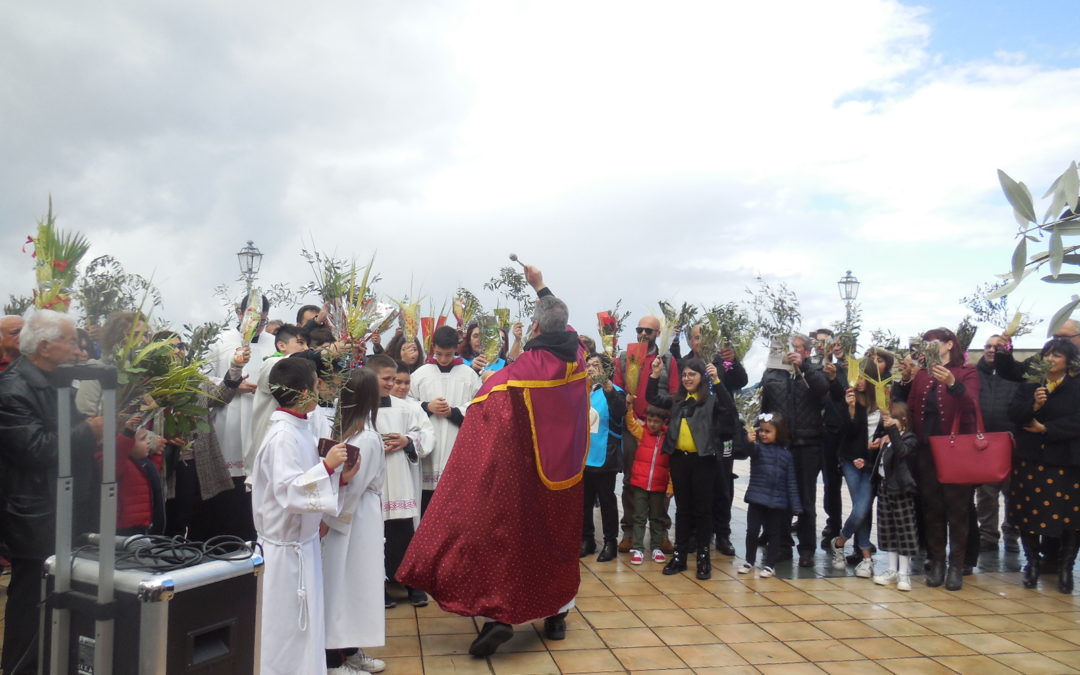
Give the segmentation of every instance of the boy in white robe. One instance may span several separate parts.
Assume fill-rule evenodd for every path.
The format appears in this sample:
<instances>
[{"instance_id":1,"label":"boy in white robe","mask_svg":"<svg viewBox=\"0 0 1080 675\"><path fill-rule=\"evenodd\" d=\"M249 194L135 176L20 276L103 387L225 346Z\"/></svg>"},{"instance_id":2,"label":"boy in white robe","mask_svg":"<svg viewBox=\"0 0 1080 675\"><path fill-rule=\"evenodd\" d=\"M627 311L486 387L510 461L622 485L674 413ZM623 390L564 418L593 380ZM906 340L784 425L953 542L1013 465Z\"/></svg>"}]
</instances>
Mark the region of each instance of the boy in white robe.
<instances>
[{"instance_id":1,"label":"boy in white robe","mask_svg":"<svg viewBox=\"0 0 1080 675\"><path fill-rule=\"evenodd\" d=\"M324 514L337 515L341 509L340 480L351 480L359 469L359 464L344 473L340 468L348 457L344 444L335 445L320 462L306 416L316 406L314 366L307 360L288 358L276 363L270 375L270 383L280 407L272 416L272 425L254 462L252 498L255 524L265 560L261 608L260 671L263 675L321 675L326 674L322 566L318 529Z\"/></svg>"},{"instance_id":2,"label":"boy in white robe","mask_svg":"<svg viewBox=\"0 0 1080 675\"><path fill-rule=\"evenodd\" d=\"M279 328L275 336L264 336L264 339L273 339L276 353L263 359L262 363L257 365L257 375L249 378L257 384L253 394L251 414L247 420L248 428L244 438L243 459L245 471L250 475L256 453L261 446L270 425L270 419L277 405L269 386L269 374L273 366L281 359L303 351L307 349L306 339L298 327L288 324Z\"/></svg>"},{"instance_id":3,"label":"boy in white robe","mask_svg":"<svg viewBox=\"0 0 1080 675\"><path fill-rule=\"evenodd\" d=\"M428 415L435 430L435 443L430 453L422 462L422 511L426 509L451 452L468 405L475 396L481 384L481 380L474 370L456 357L458 334L456 330L448 326L443 326L434 332L432 356L435 362L423 365L412 374L412 397L419 401L423 410Z\"/></svg>"}]
</instances>

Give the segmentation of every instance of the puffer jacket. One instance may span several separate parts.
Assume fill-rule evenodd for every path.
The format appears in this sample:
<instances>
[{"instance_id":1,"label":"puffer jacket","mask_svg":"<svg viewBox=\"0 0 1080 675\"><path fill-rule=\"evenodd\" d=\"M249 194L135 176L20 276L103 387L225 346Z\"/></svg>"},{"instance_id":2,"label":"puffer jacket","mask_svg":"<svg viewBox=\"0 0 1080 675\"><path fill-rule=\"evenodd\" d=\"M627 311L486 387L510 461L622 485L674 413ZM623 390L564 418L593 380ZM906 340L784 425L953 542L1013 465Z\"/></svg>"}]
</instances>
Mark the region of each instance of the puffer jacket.
<instances>
[{"instance_id":1,"label":"puffer jacket","mask_svg":"<svg viewBox=\"0 0 1080 675\"><path fill-rule=\"evenodd\" d=\"M798 489L793 456L788 449L778 445L756 443L751 453L750 479L744 498L745 502L759 505L773 509L789 510L795 513L801 513L802 508Z\"/></svg>"},{"instance_id":2,"label":"puffer jacket","mask_svg":"<svg viewBox=\"0 0 1080 675\"><path fill-rule=\"evenodd\" d=\"M976 366L980 381L979 403L986 427L985 431L994 432L1013 431L1013 424L1008 415L1008 409L1019 383L1006 379L991 366L983 356L979 361Z\"/></svg>"},{"instance_id":3,"label":"puffer jacket","mask_svg":"<svg viewBox=\"0 0 1080 675\"><path fill-rule=\"evenodd\" d=\"M786 369L766 369L762 379L762 398L761 411L766 412L777 412L781 414L788 426L792 447L817 445L822 442L824 428L822 414L829 388L829 381L820 366L807 361L803 362L799 372L794 375Z\"/></svg>"},{"instance_id":4,"label":"puffer jacket","mask_svg":"<svg viewBox=\"0 0 1080 675\"><path fill-rule=\"evenodd\" d=\"M1010 418L1015 422L1016 446L1015 457L1061 466L1080 466L1080 379L1066 375L1064 381L1047 397L1047 401L1038 412L1033 411L1034 393L1039 384L1025 383L1018 387L1009 409ZM1034 418L1046 427L1046 433L1033 433L1023 429Z\"/></svg>"},{"instance_id":5,"label":"puffer jacket","mask_svg":"<svg viewBox=\"0 0 1080 675\"><path fill-rule=\"evenodd\" d=\"M663 428L659 434L653 434L648 429L643 427L637 450L635 454L631 468L630 484L641 489L651 492L666 492L669 481L669 474L670 456L663 451L664 441L668 427Z\"/></svg>"},{"instance_id":6,"label":"puffer jacket","mask_svg":"<svg viewBox=\"0 0 1080 675\"><path fill-rule=\"evenodd\" d=\"M723 386L714 386L714 392L692 399L680 393L673 397L659 391L659 381L649 376L646 397L648 402L659 407L671 409L672 415L665 439L664 452L672 455L675 451L682 420L686 420L699 455L703 457L723 454L724 441L732 440L736 416L733 399Z\"/></svg>"},{"instance_id":7,"label":"puffer jacket","mask_svg":"<svg viewBox=\"0 0 1080 675\"><path fill-rule=\"evenodd\" d=\"M160 533L164 527L164 505L160 474L162 463L162 455L153 454L144 459L135 459L130 456L136 440L128 435L120 435L117 440L116 456L117 508L116 526L118 531L133 528L145 528L148 533ZM95 455L99 468L102 460L102 452Z\"/></svg>"},{"instance_id":8,"label":"puffer jacket","mask_svg":"<svg viewBox=\"0 0 1080 675\"><path fill-rule=\"evenodd\" d=\"M49 382L47 374L22 356L0 376L0 479L3 507L0 511L0 533L9 549L11 557L43 559L52 554L55 542L56 482L58 467L58 438L57 391ZM97 530L95 501L98 490L94 480L93 456L97 443L92 431L81 416L72 413L72 471L74 478L74 534Z\"/></svg>"}]
</instances>

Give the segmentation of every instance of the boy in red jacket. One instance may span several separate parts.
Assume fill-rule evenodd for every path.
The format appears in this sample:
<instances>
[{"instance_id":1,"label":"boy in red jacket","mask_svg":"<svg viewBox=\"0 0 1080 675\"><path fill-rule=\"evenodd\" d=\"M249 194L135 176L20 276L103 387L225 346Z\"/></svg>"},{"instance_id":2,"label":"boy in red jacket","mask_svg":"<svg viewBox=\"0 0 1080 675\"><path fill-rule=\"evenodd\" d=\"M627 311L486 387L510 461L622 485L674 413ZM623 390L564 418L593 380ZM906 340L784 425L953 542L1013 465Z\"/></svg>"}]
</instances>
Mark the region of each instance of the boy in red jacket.
<instances>
[{"instance_id":1,"label":"boy in red jacket","mask_svg":"<svg viewBox=\"0 0 1080 675\"><path fill-rule=\"evenodd\" d=\"M149 430L141 427L133 436L128 433L118 434L116 452L117 510L117 535L124 536L161 533L164 525L164 505L160 471L162 462L161 447L164 439ZM102 452L95 455L99 466L102 460Z\"/></svg>"},{"instance_id":2,"label":"boy in red jacket","mask_svg":"<svg viewBox=\"0 0 1080 675\"><path fill-rule=\"evenodd\" d=\"M626 416L627 429L639 441L632 465L628 489L632 492L634 524L630 554L630 564L641 565L644 560L644 536L647 519L650 527L650 542L653 547L652 558L655 563L666 563L666 558L660 546L667 536L662 521L669 492L669 456L662 450L670 412L650 404L646 411L646 422L644 428L637 420L631 407Z\"/></svg>"}]
</instances>

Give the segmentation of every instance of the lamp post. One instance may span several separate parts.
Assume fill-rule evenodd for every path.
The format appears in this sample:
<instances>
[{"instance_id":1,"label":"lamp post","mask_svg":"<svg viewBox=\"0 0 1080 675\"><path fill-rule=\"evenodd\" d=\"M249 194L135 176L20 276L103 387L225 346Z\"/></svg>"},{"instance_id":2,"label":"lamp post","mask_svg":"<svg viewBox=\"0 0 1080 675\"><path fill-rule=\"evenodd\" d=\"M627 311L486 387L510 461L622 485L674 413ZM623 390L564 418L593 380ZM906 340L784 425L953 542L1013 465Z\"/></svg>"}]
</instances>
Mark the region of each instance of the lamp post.
<instances>
[{"instance_id":1,"label":"lamp post","mask_svg":"<svg viewBox=\"0 0 1080 675\"><path fill-rule=\"evenodd\" d=\"M236 253L241 273L241 278L246 284L246 289L249 294L259 271L263 254L254 245L252 240L248 240L246 246Z\"/></svg>"},{"instance_id":2,"label":"lamp post","mask_svg":"<svg viewBox=\"0 0 1080 675\"><path fill-rule=\"evenodd\" d=\"M846 273L837 283L841 298L845 304L845 326L848 333L847 338L853 343L855 338L851 334L851 327L853 310L853 306L859 290L860 284L859 280L853 276L851 270L847 270ZM848 353L852 353L855 349L855 345L851 344L844 350Z\"/></svg>"}]
</instances>

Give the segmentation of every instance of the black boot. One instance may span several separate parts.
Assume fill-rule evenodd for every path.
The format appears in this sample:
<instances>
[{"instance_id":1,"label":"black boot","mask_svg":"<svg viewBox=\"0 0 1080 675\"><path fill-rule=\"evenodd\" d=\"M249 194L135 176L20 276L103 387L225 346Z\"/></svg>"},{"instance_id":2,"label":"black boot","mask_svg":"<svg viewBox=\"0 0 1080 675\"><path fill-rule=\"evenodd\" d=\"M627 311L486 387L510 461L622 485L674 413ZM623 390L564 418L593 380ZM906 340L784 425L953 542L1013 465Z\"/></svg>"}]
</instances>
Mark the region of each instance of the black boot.
<instances>
[{"instance_id":1,"label":"black boot","mask_svg":"<svg viewBox=\"0 0 1080 675\"><path fill-rule=\"evenodd\" d=\"M583 558L591 554L596 552L596 543L594 539L590 538L588 539L582 539L579 554L579 558Z\"/></svg>"},{"instance_id":2,"label":"black boot","mask_svg":"<svg viewBox=\"0 0 1080 675\"><path fill-rule=\"evenodd\" d=\"M617 558L617 542L613 539L605 539L602 549L596 559L597 562L607 562Z\"/></svg>"},{"instance_id":3,"label":"black boot","mask_svg":"<svg viewBox=\"0 0 1080 675\"><path fill-rule=\"evenodd\" d=\"M963 585L963 577L962 566L954 565L949 565L945 581L945 589L951 591L957 591L961 589Z\"/></svg>"},{"instance_id":4,"label":"black boot","mask_svg":"<svg viewBox=\"0 0 1080 675\"><path fill-rule=\"evenodd\" d=\"M1058 588L1061 593L1071 594L1074 588L1073 571L1080 546L1080 535L1075 531L1065 531L1061 538L1059 578Z\"/></svg>"},{"instance_id":5,"label":"black boot","mask_svg":"<svg viewBox=\"0 0 1080 675\"><path fill-rule=\"evenodd\" d=\"M929 569L926 574L926 584L930 587L940 587L944 581L945 573L945 561L932 560Z\"/></svg>"},{"instance_id":6,"label":"black boot","mask_svg":"<svg viewBox=\"0 0 1080 675\"><path fill-rule=\"evenodd\" d=\"M565 619L568 613L564 611L551 617L547 617L544 622L544 634L547 639L554 640L561 640L565 639L566 631L566 626Z\"/></svg>"},{"instance_id":7,"label":"black boot","mask_svg":"<svg viewBox=\"0 0 1080 675\"><path fill-rule=\"evenodd\" d=\"M686 554L677 548L673 553L671 558L661 571L665 575L673 575L681 572L687 570Z\"/></svg>"},{"instance_id":8,"label":"black boot","mask_svg":"<svg viewBox=\"0 0 1080 675\"><path fill-rule=\"evenodd\" d=\"M506 623L490 621L483 626L478 636L471 644L469 650L470 654L477 657L486 657L492 655L500 645L511 639L513 635L513 627Z\"/></svg>"},{"instance_id":9,"label":"black boot","mask_svg":"<svg viewBox=\"0 0 1080 675\"><path fill-rule=\"evenodd\" d=\"M1021 540L1022 546L1028 563L1023 568L1023 587L1031 589L1036 587L1041 570L1041 561L1038 542L1036 538L1027 534L1021 534Z\"/></svg>"},{"instance_id":10,"label":"black boot","mask_svg":"<svg viewBox=\"0 0 1080 675\"><path fill-rule=\"evenodd\" d=\"M700 580L706 580L711 578L711 562L708 549L698 550L696 562L696 578Z\"/></svg>"},{"instance_id":11,"label":"black boot","mask_svg":"<svg viewBox=\"0 0 1080 675\"><path fill-rule=\"evenodd\" d=\"M716 543L716 550L723 555L728 556L734 556L736 553L735 549L729 537L719 537L718 535Z\"/></svg>"}]
</instances>

